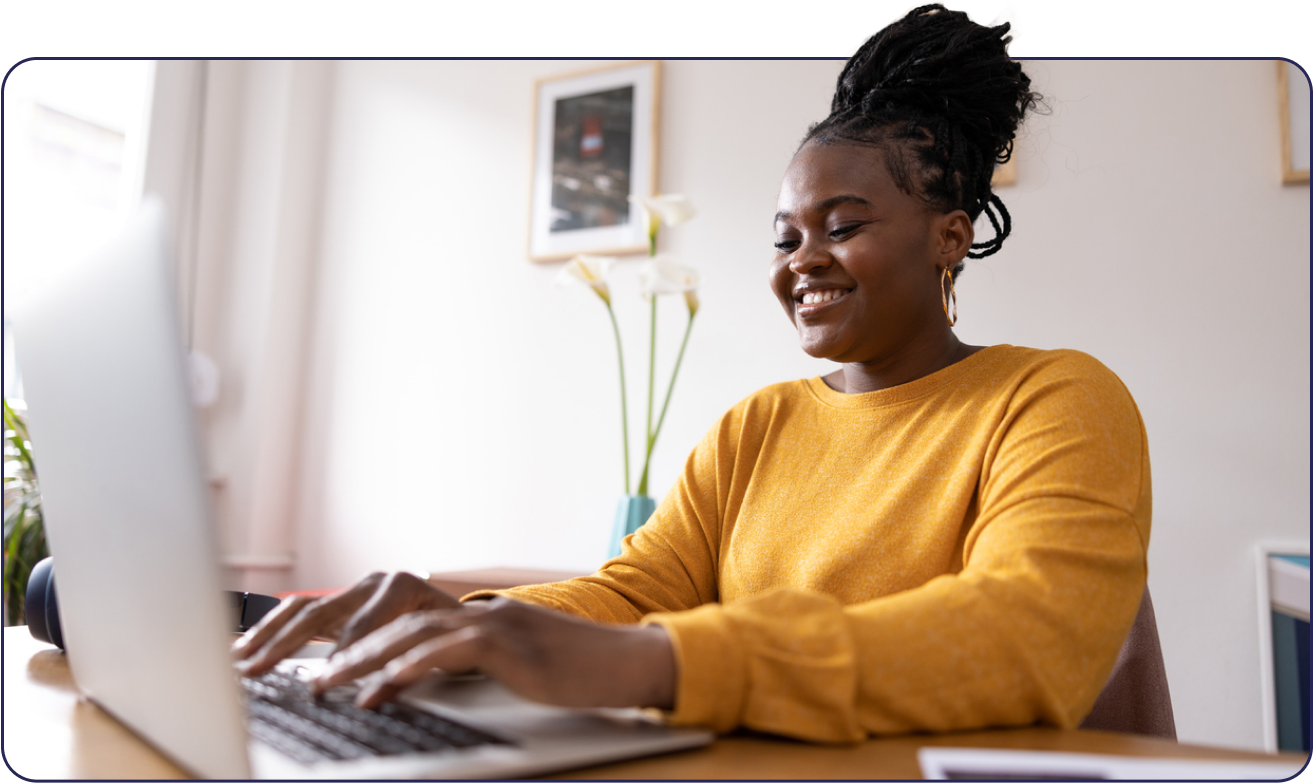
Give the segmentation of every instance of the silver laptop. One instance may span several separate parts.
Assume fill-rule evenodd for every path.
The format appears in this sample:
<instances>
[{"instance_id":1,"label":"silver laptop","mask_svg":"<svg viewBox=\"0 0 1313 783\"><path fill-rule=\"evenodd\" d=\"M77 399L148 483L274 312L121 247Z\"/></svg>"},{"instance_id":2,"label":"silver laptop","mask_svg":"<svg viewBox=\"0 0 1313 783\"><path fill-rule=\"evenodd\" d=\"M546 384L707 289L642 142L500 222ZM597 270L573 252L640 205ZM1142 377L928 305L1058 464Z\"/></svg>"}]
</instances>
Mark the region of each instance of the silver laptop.
<instances>
[{"instance_id":1,"label":"silver laptop","mask_svg":"<svg viewBox=\"0 0 1313 783\"><path fill-rule=\"evenodd\" d=\"M42 489L48 537L55 564L63 635L73 676L81 691L149 743L194 774L213 778L517 777L699 746L712 741L709 732L667 728L638 710L569 710L526 702L489 679L436 677L409 690L400 701L414 723L435 715L455 722L482 741L456 742L454 747L332 760L298 759L257 738L261 720L247 717L250 683L237 677L230 661L230 613L222 594L217 548L187 379L170 268L164 210L149 199L115 243L20 304L14 323L17 357L22 367L32 441ZM314 667L314 661L287 661L281 670L295 677Z\"/></svg>"}]
</instances>

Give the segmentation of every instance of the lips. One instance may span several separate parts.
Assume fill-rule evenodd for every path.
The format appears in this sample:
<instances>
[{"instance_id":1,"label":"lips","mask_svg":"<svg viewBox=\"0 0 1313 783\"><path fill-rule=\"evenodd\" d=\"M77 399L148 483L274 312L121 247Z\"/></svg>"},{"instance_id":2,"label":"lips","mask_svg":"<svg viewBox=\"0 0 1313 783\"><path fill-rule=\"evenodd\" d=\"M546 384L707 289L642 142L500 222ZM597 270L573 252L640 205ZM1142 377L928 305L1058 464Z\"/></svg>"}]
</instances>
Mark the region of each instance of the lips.
<instances>
[{"instance_id":1,"label":"lips","mask_svg":"<svg viewBox=\"0 0 1313 783\"><path fill-rule=\"evenodd\" d=\"M827 288L809 288L795 292L795 307L798 315L811 315L830 308L840 302L850 293L851 289L825 287Z\"/></svg>"},{"instance_id":2,"label":"lips","mask_svg":"<svg viewBox=\"0 0 1313 783\"><path fill-rule=\"evenodd\" d=\"M834 288L832 289L827 289L804 292L799 300L799 304L815 304L827 302L840 298L848 293L848 289L842 289Z\"/></svg>"}]
</instances>

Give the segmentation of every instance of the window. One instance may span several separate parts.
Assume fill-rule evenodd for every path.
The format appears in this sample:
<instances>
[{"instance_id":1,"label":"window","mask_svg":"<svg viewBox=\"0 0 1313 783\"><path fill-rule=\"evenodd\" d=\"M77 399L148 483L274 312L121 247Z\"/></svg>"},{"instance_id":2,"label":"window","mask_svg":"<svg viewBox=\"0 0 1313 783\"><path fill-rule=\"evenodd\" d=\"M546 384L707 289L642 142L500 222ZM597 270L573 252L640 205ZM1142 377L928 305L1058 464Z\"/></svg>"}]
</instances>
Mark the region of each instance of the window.
<instances>
[{"instance_id":1,"label":"window","mask_svg":"<svg viewBox=\"0 0 1313 783\"><path fill-rule=\"evenodd\" d=\"M26 293L70 262L84 257L113 237L140 198L154 62L142 60L29 60L13 70L4 89L4 311L4 397L21 397L21 379L10 334L12 308Z\"/></svg>"}]
</instances>

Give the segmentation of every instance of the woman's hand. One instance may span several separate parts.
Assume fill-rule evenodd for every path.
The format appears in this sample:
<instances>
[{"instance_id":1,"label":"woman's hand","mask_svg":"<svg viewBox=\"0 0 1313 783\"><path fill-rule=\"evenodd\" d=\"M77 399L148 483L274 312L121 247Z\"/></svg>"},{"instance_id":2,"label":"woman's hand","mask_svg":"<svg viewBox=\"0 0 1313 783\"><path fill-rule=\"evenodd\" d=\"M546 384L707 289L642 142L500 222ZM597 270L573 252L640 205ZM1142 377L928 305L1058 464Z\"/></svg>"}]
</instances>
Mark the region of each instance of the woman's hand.
<instances>
[{"instance_id":1,"label":"woman's hand","mask_svg":"<svg viewBox=\"0 0 1313 783\"><path fill-rule=\"evenodd\" d=\"M233 652L243 675L254 676L263 673L315 637L335 639L339 651L402 615L419 610L456 609L461 604L453 597L439 590L420 577L406 573L374 573L344 591L318 599L296 596L283 601L233 644Z\"/></svg>"},{"instance_id":2,"label":"woman's hand","mask_svg":"<svg viewBox=\"0 0 1313 783\"><path fill-rule=\"evenodd\" d=\"M673 647L664 629L657 625L639 626L599 624L540 607L500 598L467 603L457 610L421 611L407 614L335 653L313 686L319 692L377 671L356 698L360 706L375 707L436 668L458 674L476 669L491 676L524 697L541 702L574 707L613 707L646 706L666 708L673 706L676 674Z\"/></svg>"}]
</instances>

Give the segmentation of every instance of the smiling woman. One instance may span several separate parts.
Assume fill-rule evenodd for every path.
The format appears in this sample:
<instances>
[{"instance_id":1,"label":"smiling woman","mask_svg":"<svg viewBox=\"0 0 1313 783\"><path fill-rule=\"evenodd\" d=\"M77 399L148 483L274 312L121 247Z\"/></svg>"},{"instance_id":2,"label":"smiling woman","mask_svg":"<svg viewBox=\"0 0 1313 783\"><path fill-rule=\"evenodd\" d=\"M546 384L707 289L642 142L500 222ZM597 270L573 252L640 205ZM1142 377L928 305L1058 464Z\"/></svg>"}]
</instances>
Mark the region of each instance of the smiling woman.
<instances>
[{"instance_id":1,"label":"smiling woman","mask_svg":"<svg viewBox=\"0 0 1313 783\"><path fill-rule=\"evenodd\" d=\"M959 263L971 245L972 225L964 211L938 212L916 195L905 193L894 183L881 148L849 144L827 145L808 143L796 156L784 178L776 217L777 253L771 268L771 286L798 330L803 349L812 356L839 361L853 371L838 371L826 380L842 391L871 391L903 383L942 368L976 351L958 342L940 309L939 279Z\"/></svg>"},{"instance_id":2,"label":"smiling woman","mask_svg":"<svg viewBox=\"0 0 1313 783\"><path fill-rule=\"evenodd\" d=\"M786 171L779 195L770 283L808 354L841 363L831 376L770 385L734 406L708 432L648 524L625 540L623 552L590 577L456 599L411 576L377 574L335 597L285 605L237 644L249 673L260 673L314 634L336 636L341 649L317 683L323 688L383 670L361 698L375 704L431 670L479 668L536 699L580 706L644 705L667 709L669 721L727 731L739 726L816 741L858 741L867 735L1043 723L1074 727L1090 714L1144 595L1151 501L1147 441L1136 405L1120 381L1096 360L1078 352L964 345L953 332L952 284L965 259L996 253L1011 230L1010 217L988 184L994 164L1007 158L1018 122L1036 100L1025 74L1006 54L1008 25L986 28L940 6L925 6L877 34L853 57L839 79L830 117L812 127ZM983 213L993 228L992 238L976 243L973 224Z\"/></svg>"}]
</instances>

